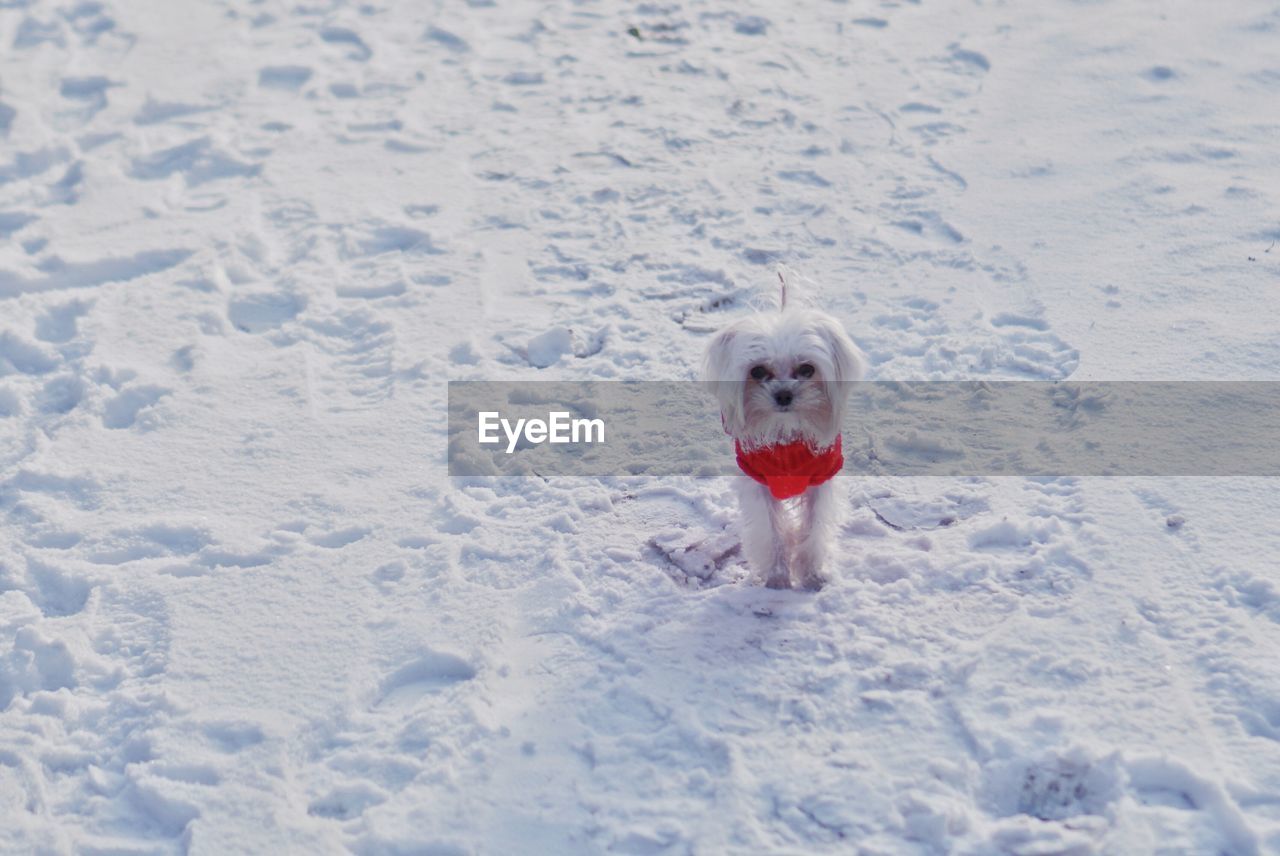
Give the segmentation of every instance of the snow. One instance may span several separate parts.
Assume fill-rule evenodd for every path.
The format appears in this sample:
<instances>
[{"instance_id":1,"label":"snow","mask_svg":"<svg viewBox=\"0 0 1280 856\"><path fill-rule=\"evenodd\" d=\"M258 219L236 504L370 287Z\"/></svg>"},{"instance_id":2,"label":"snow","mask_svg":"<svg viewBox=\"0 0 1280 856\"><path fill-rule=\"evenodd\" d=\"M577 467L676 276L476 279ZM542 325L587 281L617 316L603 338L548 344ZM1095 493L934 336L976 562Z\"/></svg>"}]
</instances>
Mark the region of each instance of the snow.
<instances>
[{"instance_id":1,"label":"snow","mask_svg":"<svg viewBox=\"0 0 1280 856\"><path fill-rule=\"evenodd\" d=\"M714 2L455 2L7 0L0 11L0 851L20 853L1230 853L1280 852L1280 490L1262 478L842 478L849 504L837 581L815 595L746 585L728 479L447 477L446 380L689 380L709 333L773 286L778 261L811 278L808 296L845 322L878 380L1275 379L1280 366L1277 321L1279 11L1271 0L1226 3Z\"/></svg>"}]
</instances>

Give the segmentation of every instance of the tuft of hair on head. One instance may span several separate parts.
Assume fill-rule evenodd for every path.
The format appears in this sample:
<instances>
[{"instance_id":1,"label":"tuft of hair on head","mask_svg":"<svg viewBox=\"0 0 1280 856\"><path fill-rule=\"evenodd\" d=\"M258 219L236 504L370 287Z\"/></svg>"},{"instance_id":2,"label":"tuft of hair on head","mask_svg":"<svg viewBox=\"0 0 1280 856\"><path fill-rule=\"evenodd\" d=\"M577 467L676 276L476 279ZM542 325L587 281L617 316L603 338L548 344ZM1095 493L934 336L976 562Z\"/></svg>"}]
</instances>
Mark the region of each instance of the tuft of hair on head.
<instances>
[{"instance_id":1,"label":"tuft of hair on head","mask_svg":"<svg viewBox=\"0 0 1280 856\"><path fill-rule=\"evenodd\" d=\"M808 296L809 288L813 283L795 269L780 261L776 266L775 270L780 286L776 303L776 307L779 312L785 313L799 308L803 308L809 304Z\"/></svg>"}]
</instances>

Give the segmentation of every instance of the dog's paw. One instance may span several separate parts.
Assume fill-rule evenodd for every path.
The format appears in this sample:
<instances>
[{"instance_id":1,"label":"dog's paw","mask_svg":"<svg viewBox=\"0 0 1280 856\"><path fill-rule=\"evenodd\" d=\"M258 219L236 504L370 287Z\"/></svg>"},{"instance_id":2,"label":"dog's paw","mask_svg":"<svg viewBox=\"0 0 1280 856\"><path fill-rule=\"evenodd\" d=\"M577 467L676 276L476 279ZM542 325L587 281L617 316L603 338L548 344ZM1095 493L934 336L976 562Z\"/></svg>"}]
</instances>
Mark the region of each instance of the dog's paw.
<instances>
[{"instance_id":1,"label":"dog's paw","mask_svg":"<svg viewBox=\"0 0 1280 856\"><path fill-rule=\"evenodd\" d=\"M796 576L801 589L808 591L819 591L831 581L826 576L819 572L802 572Z\"/></svg>"},{"instance_id":2,"label":"dog's paw","mask_svg":"<svg viewBox=\"0 0 1280 856\"><path fill-rule=\"evenodd\" d=\"M813 545L804 545L796 553L791 568L792 573L796 580L799 588L811 591L816 591L822 588L830 581L831 577L824 569L825 560L824 551L813 549Z\"/></svg>"},{"instance_id":3,"label":"dog's paw","mask_svg":"<svg viewBox=\"0 0 1280 856\"><path fill-rule=\"evenodd\" d=\"M775 570L766 577L765 584L769 589L786 589L790 588L790 575L784 570Z\"/></svg>"}]
</instances>

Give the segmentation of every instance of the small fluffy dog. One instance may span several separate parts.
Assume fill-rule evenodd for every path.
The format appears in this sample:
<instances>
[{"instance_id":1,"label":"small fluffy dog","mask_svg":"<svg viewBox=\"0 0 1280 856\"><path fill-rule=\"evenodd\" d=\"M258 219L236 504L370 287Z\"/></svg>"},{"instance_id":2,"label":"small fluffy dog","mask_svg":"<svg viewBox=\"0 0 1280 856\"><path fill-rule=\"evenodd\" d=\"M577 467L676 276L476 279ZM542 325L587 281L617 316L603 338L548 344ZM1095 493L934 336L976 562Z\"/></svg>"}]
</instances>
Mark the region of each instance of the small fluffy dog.
<instances>
[{"instance_id":1,"label":"small fluffy dog","mask_svg":"<svg viewBox=\"0 0 1280 856\"><path fill-rule=\"evenodd\" d=\"M749 564L770 588L789 588L794 581L804 588L817 589L831 578L826 562L841 508L835 487L829 480L843 465L840 432L852 382L862 377L863 358L839 322L818 310L787 305L787 286L784 278L778 310L745 317L716 332L705 353L703 375L719 402L724 430L734 438L738 462L746 477L739 479L743 549Z\"/></svg>"}]
</instances>

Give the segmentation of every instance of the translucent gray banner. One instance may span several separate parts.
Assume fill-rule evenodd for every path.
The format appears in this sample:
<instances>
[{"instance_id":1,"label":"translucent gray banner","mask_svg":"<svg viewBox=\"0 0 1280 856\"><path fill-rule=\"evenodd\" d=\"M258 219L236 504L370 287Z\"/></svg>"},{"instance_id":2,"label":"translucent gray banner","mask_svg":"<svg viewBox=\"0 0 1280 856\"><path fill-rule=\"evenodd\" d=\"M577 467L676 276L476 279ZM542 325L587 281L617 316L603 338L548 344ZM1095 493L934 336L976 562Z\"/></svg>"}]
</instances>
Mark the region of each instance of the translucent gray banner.
<instances>
[{"instance_id":1,"label":"translucent gray banner","mask_svg":"<svg viewBox=\"0 0 1280 856\"><path fill-rule=\"evenodd\" d=\"M843 427L844 474L910 476L1280 476L1280 382L957 382L862 382L851 384L850 402ZM665 475L710 476L737 474L732 441L722 429L718 406L705 386L692 382L467 382L449 382L448 471L453 476L554 476Z\"/></svg>"}]
</instances>

